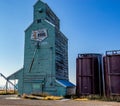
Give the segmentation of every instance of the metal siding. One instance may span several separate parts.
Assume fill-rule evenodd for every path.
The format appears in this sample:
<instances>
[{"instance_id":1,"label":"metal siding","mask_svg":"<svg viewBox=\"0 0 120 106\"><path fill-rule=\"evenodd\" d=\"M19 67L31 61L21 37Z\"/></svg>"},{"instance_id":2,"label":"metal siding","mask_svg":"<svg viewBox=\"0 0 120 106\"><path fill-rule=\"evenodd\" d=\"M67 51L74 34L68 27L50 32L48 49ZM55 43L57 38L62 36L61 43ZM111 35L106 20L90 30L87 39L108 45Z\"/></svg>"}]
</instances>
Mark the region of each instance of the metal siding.
<instances>
[{"instance_id":1,"label":"metal siding","mask_svg":"<svg viewBox=\"0 0 120 106\"><path fill-rule=\"evenodd\" d=\"M105 83L106 87L106 94L107 96L120 95L120 85L119 87L120 83L120 55L118 54L113 54L109 55L106 55L106 57L104 57L104 64L105 72L105 76L106 82L105 80L106 85Z\"/></svg>"},{"instance_id":2,"label":"metal siding","mask_svg":"<svg viewBox=\"0 0 120 106\"><path fill-rule=\"evenodd\" d=\"M102 86L101 88L102 82L99 80L103 80L102 79L101 75L99 75L101 72L101 68L100 69L99 64L101 67L101 61L99 63L98 58L102 59L101 58L103 57L101 55L97 54L81 54L83 55L78 55L78 58L76 60L76 78L77 76L76 80L77 84L76 82L77 87L76 89L77 95L84 95L95 94L99 94L100 96L101 92Z\"/></svg>"}]
</instances>

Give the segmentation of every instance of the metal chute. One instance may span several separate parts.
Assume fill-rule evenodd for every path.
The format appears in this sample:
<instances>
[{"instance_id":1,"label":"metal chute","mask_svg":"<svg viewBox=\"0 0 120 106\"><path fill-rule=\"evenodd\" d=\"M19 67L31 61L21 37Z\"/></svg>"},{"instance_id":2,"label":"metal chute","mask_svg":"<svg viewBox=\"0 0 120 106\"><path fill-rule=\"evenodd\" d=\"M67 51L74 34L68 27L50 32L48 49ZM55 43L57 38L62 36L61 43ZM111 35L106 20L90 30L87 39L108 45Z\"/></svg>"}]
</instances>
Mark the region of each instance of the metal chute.
<instances>
[{"instance_id":1,"label":"metal chute","mask_svg":"<svg viewBox=\"0 0 120 106\"><path fill-rule=\"evenodd\" d=\"M31 64L30 65L29 72L31 72L32 68L35 58L35 56L38 50L40 45L39 46L39 42L37 42L36 47L34 51L34 52Z\"/></svg>"}]
</instances>

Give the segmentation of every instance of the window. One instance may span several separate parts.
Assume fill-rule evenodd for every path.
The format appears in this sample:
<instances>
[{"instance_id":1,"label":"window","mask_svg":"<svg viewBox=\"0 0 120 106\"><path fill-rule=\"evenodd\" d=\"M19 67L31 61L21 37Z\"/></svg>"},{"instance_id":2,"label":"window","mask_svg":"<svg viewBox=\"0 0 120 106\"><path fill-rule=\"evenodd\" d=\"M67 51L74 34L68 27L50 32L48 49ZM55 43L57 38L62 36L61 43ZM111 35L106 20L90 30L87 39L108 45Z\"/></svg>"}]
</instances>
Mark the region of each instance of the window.
<instances>
[{"instance_id":1,"label":"window","mask_svg":"<svg viewBox=\"0 0 120 106\"><path fill-rule=\"evenodd\" d=\"M39 19L38 18L37 23L41 23L41 19Z\"/></svg>"},{"instance_id":2,"label":"window","mask_svg":"<svg viewBox=\"0 0 120 106\"><path fill-rule=\"evenodd\" d=\"M38 11L39 11L40 14L41 12L42 14L43 10L41 7Z\"/></svg>"}]
</instances>

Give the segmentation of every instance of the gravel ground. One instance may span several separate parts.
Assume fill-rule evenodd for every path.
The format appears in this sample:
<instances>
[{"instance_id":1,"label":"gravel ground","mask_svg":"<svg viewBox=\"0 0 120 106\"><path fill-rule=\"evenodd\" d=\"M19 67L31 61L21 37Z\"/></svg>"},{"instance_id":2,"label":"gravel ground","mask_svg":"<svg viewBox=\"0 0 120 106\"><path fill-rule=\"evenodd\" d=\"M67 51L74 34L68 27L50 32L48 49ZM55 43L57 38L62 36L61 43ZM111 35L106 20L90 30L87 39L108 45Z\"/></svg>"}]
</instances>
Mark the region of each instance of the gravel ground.
<instances>
[{"instance_id":1,"label":"gravel ground","mask_svg":"<svg viewBox=\"0 0 120 106\"><path fill-rule=\"evenodd\" d=\"M60 100L54 100L56 101L52 100L36 100L22 99L18 98L15 96L7 96L9 95L5 96L1 95L0 98L0 106L120 106L120 102L111 102L95 101L78 101L66 99Z\"/></svg>"}]
</instances>

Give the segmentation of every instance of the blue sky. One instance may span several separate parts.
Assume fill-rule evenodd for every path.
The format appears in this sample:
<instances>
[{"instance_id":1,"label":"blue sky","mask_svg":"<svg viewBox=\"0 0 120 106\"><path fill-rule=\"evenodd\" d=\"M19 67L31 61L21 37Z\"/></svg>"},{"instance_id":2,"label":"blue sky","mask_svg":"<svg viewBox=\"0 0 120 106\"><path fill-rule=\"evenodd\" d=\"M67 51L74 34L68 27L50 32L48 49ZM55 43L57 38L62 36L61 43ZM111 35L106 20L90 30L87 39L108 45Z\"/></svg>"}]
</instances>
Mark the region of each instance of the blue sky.
<instances>
[{"instance_id":1,"label":"blue sky","mask_svg":"<svg viewBox=\"0 0 120 106\"><path fill-rule=\"evenodd\" d=\"M70 80L75 83L76 75L76 58L79 52L80 53L100 53L104 54L106 50L113 50L120 49L119 45L120 41L120 1L118 0L42 0L48 4L59 18L60 19L61 31L66 35L69 40L69 72ZM33 6L37 0L0 0L0 54L0 72L6 75L7 76L11 74L19 69L23 67L24 51L24 30L32 23L33 17Z\"/></svg>"}]
</instances>

